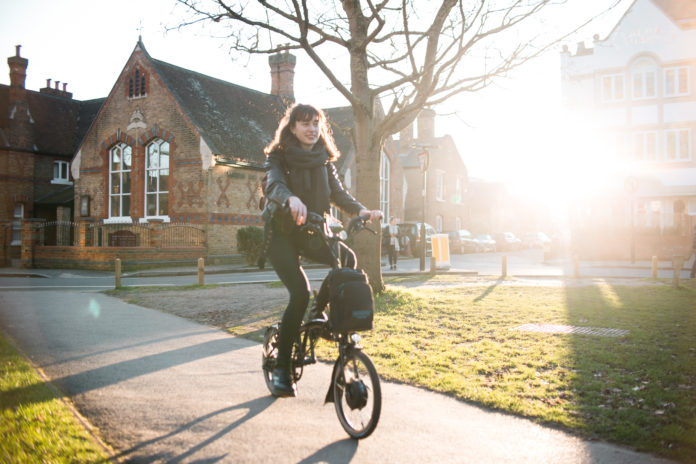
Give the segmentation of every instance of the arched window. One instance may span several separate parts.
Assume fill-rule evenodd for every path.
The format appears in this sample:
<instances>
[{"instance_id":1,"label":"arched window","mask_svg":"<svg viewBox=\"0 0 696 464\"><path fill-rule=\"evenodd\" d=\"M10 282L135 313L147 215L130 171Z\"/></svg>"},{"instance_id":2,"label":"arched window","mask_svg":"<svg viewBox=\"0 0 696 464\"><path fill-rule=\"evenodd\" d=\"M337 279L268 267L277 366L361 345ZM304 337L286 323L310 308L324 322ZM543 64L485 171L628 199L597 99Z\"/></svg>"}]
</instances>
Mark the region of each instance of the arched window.
<instances>
[{"instance_id":1,"label":"arched window","mask_svg":"<svg viewBox=\"0 0 696 464\"><path fill-rule=\"evenodd\" d=\"M146 95L147 87L147 82L146 75L143 71L136 67L129 77L128 84L128 98L144 97Z\"/></svg>"},{"instance_id":2,"label":"arched window","mask_svg":"<svg viewBox=\"0 0 696 464\"><path fill-rule=\"evenodd\" d=\"M112 148L109 155L110 160L109 167L109 217L113 218L122 217L130 217L131 177L132 153L132 148L124 143L120 143Z\"/></svg>"},{"instance_id":3,"label":"arched window","mask_svg":"<svg viewBox=\"0 0 696 464\"><path fill-rule=\"evenodd\" d=\"M632 94L634 100L641 99L656 98L657 78L657 67L655 62L650 59L641 59L634 64L632 68Z\"/></svg>"},{"instance_id":4,"label":"arched window","mask_svg":"<svg viewBox=\"0 0 696 464\"><path fill-rule=\"evenodd\" d=\"M169 163L170 147L169 143L161 139L155 139L146 147L145 192L145 211L147 217L168 217L168 193Z\"/></svg>"}]
</instances>

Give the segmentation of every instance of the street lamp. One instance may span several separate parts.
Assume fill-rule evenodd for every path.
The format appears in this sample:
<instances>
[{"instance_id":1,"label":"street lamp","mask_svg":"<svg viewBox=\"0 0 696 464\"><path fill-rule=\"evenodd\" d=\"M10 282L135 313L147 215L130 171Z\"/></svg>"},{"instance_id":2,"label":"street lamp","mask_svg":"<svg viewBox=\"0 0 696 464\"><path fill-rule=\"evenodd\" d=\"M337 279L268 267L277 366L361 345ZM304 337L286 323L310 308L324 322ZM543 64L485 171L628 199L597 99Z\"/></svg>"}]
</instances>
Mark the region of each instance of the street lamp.
<instances>
[{"instance_id":1,"label":"street lamp","mask_svg":"<svg viewBox=\"0 0 696 464\"><path fill-rule=\"evenodd\" d=\"M426 244L425 216L426 202L426 179L429 160L429 151L424 148L419 152L417 156L420 169L422 173L422 209L420 235L421 246L420 255L420 271L425 271Z\"/></svg>"}]
</instances>

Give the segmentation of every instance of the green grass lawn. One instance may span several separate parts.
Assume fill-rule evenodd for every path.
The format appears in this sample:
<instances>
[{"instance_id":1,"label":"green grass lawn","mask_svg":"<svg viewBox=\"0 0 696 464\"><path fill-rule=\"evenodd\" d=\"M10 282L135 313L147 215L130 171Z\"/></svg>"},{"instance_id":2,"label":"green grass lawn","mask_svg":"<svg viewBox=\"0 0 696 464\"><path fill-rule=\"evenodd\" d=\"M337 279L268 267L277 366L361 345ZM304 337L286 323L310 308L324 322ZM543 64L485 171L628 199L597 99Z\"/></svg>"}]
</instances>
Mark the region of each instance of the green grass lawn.
<instances>
[{"instance_id":1,"label":"green grass lawn","mask_svg":"<svg viewBox=\"0 0 696 464\"><path fill-rule=\"evenodd\" d=\"M32 366L25 361L4 338L0 335L0 408L2 412L0 419L0 463L93 463L108 462L108 456L79 422L66 405L56 398L54 391L45 384Z\"/></svg>"},{"instance_id":2,"label":"green grass lawn","mask_svg":"<svg viewBox=\"0 0 696 464\"><path fill-rule=\"evenodd\" d=\"M587 437L604 439L686 462L696 462L696 289L661 286L614 286L604 283L580 287L514 287L492 281L490 285L428 289L424 287L407 290L391 286L376 299L375 330L363 335L364 350L373 358L383 379L400 381L453 395L460 399L569 429ZM620 337L526 332L514 329L528 323L629 330L628 335Z\"/></svg>"}]
</instances>

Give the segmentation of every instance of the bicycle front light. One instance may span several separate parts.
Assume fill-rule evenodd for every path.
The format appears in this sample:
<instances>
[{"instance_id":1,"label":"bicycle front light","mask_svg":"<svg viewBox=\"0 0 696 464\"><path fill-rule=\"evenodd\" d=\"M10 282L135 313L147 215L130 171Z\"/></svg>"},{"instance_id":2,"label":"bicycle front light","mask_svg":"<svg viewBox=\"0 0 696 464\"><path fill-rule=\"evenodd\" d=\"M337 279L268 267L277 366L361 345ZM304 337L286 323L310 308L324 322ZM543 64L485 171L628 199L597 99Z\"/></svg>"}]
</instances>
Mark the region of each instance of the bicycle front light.
<instances>
[{"instance_id":1,"label":"bicycle front light","mask_svg":"<svg viewBox=\"0 0 696 464\"><path fill-rule=\"evenodd\" d=\"M352 336L350 337L353 343L357 344L360 342L361 338L359 334L358 333L354 333L350 335Z\"/></svg>"},{"instance_id":2,"label":"bicycle front light","mask_svg":"<svg viewBox=\"0 0 696 464\"><path fill-rule=\"evenodd\" d=\"M342 240L346 240L347 238L347 233L343 230L342 230L338 233L338 237Z\"/></svg>"}]
</instances>

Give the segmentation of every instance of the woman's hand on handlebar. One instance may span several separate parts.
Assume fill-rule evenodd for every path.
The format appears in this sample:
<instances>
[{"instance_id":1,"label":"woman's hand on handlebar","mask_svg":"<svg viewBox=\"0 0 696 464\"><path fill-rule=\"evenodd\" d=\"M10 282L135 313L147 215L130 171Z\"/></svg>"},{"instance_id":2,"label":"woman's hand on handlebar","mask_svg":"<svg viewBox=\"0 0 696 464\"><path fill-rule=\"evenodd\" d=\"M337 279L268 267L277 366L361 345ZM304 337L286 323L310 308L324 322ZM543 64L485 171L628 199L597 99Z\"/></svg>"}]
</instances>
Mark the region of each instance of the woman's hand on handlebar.
<instances>
[{"instance_id":1,"label":"woman's hand on handlebar","mask_svg":"<svg viewBox=\"0 0 696 464\"><path fill-rule=\"evenodd\" d=\"M380 210L375 210L362 209L359 213L360 216L369 216L369 221L374 221L378 220L382 218L383 214Z\"/></svg>"},{"instance_id":2,"label":"woman's hand on handlebar","mask_svg":"<svg viewBox=\"0 0 696 464\"><path fill-rule=\"evenodd\" d=\"M287 201L287 205L291 215L294 222L297 226L304 224L307 218L307 207L299 198L295 196L290 196Z\"/></svg>"}]
</instances>

